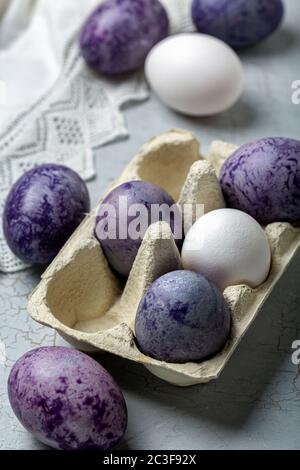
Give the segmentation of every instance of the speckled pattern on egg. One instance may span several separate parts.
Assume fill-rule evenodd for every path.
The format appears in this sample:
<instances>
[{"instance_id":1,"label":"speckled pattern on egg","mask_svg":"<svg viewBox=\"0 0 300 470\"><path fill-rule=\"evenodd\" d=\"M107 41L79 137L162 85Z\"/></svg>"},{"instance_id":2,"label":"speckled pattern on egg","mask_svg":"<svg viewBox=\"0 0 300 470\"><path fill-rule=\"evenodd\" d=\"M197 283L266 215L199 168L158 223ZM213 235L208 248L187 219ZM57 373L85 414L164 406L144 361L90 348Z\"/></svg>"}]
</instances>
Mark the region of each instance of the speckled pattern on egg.
<instances>
[{"instance_id":1,"label":"speckled pattern on egg","mask_svg":"<svg viewBox=\"0 0 300 470\"><path fill-rule=\"evenodd\" d=\"M230 314L220 291L202 275L189 271L178 270L159 277L149 288L140 303L136 317L135 328L138 346L143 353L156 359L169 362L179 363L200 361L218 352L224 345L228 337L230 329Z\"/></svg>"},{"instance_id":2,"label":"speckled pattern on egg","mask_svg":"<svg viewBox=\"0 0 300 470\"><path fill-rule=\"evenodd\" d=\"M262 40L271 34L281 23L284 11L282 0L193 0L192 9L192 16L195 24L199 32L213 35L226 42L234 48L241 48L251 46Z\"/></svg>"},{"instance_id":3,"label":"speckled pattern on egg","mask_svg":"<svg viewBox=\"0 0 300 470\"><path fill-rule=\"evenodd\" d=\"M125 198L128 208L135 204L141 204L148 210L148 224L147 226L160 220L168 221L168 213L162 212L162 215L156 219L150 220L151 208L152 205L165 205L169 207L173 206L175 203L171 196L161 188L145 181L132 181L120 185L110 192L103 201L99 209L96 220L95 233L111 266L119 273L127 277L131 269L144 235L144 232L136 239L132 238L129 232L127 237L122 239L119 235L121 214L119 208L120 198ZM102 239L99 235L99 229L107 219L107 212L102 213L102 208L104 204L110 205L115 209L116 237ZM182 225L180 212L178 208L176 222L171 211L170 216L170 223L172 231L176 234L175 229L175 224L178 220L181 226ZM127 229L132 221L138 216L132 216L128 215L125 219L126 227L122 227ZM180 237L176 241L178 247L182 246L182 241ZM110 213L110 221L113 217Z\"/></svg>"},{"instance_id":4,"label":"speckled pattern on egg","mask_svg":"<svg viewBox=\"0 0 300 470\"><path fill-rule=\"evenodd\" d=\"M51 164L43 164L25 173L14 185L9 194L5 205L3 217L3 227L7 242L12 251L22 260L26 263L37 264L47 264L56 256L59 250L71 235L89 211L90 207L89 195L85 184L78 174L69 168L61 165Z\"/></svg>"},{"instance_id":5,"label":"speckled pattern on egg","mask_svg":"<svg viewBox=\"0 0 300 470\"><path fill-rule=\"evenodd\" d=\"M67 450L94 449L103 450L111 448L121 439L125 431L127 422L127 413L126 406L123 396L118 387L108 372L93 359L78 351L62 347L45 347L29 351L16 362L9 376L8 387L10 403L16 415L25 428L36 436L39 440L52 447Z\"/></svg>"},{"instance_id":6,"label":"speckled pattern on egg","mask_svg":"<svg viewBox=\"0 0 300 470\"><path fill-rule=\"evenodd\" d=\"M80 45L82 54L88 65L100 73L117 74L130 72L142 66L148 52L157 42L167 36L169 26L167 14L159 1L155 0L107 0L94 11L87 20L83 27L80 38Z\"/></svg>"},{"instance_id":7,"label":"speckled pattern on egg","mask_svg":"<svg viewBox=\"0 0 300 470\"><path fill-rule=\"evenodd\" d=\"M300 141L284 138L265 138L242 146L228 158L221 169L220 180L223 192L228 206L241 210L249 214L262 224L266 224L277 221L296 222L300 221Z\"/></svg>"}]
</instances>

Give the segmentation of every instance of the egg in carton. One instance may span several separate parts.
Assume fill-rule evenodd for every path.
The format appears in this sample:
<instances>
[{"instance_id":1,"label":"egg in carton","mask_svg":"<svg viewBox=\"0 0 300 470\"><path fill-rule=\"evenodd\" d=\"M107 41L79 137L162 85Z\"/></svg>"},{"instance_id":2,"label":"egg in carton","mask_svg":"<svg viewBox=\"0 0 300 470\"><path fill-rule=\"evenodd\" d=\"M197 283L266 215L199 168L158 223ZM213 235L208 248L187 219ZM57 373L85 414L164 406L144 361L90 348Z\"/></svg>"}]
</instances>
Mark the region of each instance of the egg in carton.
<instances>
[{"instance_id":1,"label":"egg in carton","mask_svg":"<svg viewBox=\"0 0 300 470\"><path fill-rule=\"evenodd\" d=\"M272 250L272 267L267 280L255 290L243 285L227 287L224 294L231 310L232 320L231 334L224 348L215 356L202 362L178 364L158 361L141 353L136 345L134 333L135 317L140 300L151 283L161 275L181 268L181 259L169 226L163 221L150 226L145 235L126 284L111 270L99 244L94 235L97 207L84 220L42 276L41 281L29 298L28 310L33 319L56 330L73 345L85 351L99 350L109 352L144 365L151 373L168 382L180 386L185 386L208 382L218 377L279 279L300 246L300 231L287 223L272 223L265 228ZM145 180L162 187L182 206L186 204L203 204L205 213L225 206L217 175L223 163L238 147L219 141L213 142L206 159L199 152L199 144L191 133L181 130L172 130L150 140L126 168L110 189L130 180Z\"/></svg>"}]
</instances>

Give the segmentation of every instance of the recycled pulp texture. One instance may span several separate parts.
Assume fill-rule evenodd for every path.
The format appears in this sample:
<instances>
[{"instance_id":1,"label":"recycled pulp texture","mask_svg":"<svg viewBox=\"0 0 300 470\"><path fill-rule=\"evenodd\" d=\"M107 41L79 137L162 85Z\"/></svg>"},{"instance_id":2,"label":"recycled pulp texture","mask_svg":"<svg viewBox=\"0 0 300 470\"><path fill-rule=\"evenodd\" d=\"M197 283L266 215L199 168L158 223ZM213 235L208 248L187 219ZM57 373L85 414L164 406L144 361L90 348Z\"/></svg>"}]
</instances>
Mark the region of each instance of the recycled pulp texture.
<instances>
[{"instance_id":1,"label":"recycled pulp texture","mask_svg":"<svg viewBox=\"0 0 300 470\"><path fill-rule=\"evenodd\" d=\"M209 381L217 378L245 333L251 324L300 245L300 231L285 223L274 223L265 228L272 251L272 267L267 281L254 290L247 286L228 287L224 294L231 310L232 322L231 334L223 350L211 359L198 363L177 364L158 361L142 354L136 346L134 335L134 325L137 308L145 291L155 279L168 272L181 268L180 256L168 225L160 222L149 227L134 263L125 287L112 272L93 234L96 211L92 212L71 237L61 252L43 275L40 283L29 299L28 309L32 317L41 323L53 327L80 348L104 350L143 364L154 374L171 383L182 386ZM181 130L171 130L153 139L145 145L120 176L113 186L135 179L143 179L163 187L179 204L192 203L203 203L205 211L226 207L216 173L225 159L237 148L233 145L214 141L206 160L199 153L199 144L191 133Z\"/></svg>"}]
</instances>

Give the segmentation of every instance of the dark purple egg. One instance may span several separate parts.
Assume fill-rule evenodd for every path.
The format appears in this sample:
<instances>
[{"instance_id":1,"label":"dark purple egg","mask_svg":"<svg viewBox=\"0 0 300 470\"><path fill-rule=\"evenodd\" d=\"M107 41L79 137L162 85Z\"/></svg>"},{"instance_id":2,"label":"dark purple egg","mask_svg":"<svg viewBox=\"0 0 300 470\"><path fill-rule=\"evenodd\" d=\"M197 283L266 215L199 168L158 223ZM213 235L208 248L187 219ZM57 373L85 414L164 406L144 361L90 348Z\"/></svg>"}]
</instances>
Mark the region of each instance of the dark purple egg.
<instances>
[{"instance_id":1,"label":"dark purple egg","mask_svg":"<svg viewBox=\"0 0 300 470\"><path fill-rule=\"evenodd\" d=\"M90 203L88 191L85 183L77 173L65 166L53 164L43 164L25 173L13 186L7 198L4 209L3 220L4 235L10 248L15 255L26 263L44 265L50 263L83 219L90 209Z\"/></svg>"},{"instance_id":2,"label":"dark purple egg","mask_svg":"<svg viewBox=\"0 0 300 470\"><path fill-rule=\"evenodd\" d=\"M96 217L95 234L101 245L108 261L112 268L120 274L124 276L128 276L132 267L147 228L152 224L161 220L169 223L177 245L179 249L182 244L182 218L180 210L170 195L160 187L144 181L130 181L117 187L109 193L100 206ZM160 207L161 211L157 211Z\"/></svg>"},{"instance_id":3,"label":"dark purple egg","mask_svg":"<svg viewBox=\"0 0 300 470\"><path fill-rule=\"evenodd\" d=\"M8 381L8 392L10 403L15 414L23 426L39 440L47 445L58 449L71 450L90 449L105 450L110 449L121 440L125 432L127 421L127 410L124 398L119 388L109 373L93 359L78 351L63 347L41 347L28 352L17 361L11 370Z\"/></svg>"},{"instance_id":4,"label":"dark purple egg","mask_svg":"<svg viewBox=\"0 0 300 470\"><path fill-rule=\"evenodd\" d=\"M300 141L286 138L278 138L264 138L242 146L225 161L220 174L220 183L228 206L246 212L262 224L266 224L278 221L295 223L300 221Z\"/></svg>"},{"instance_id":5,"label":"dark purple egg","mask_svg":"<svg viewBox=\"0 0 300 470\"><path fill-rule=\"evenodd\" d=\"M168 18L165 9L158 0L108 0L103 3L89 16L82 29L80 37L80 46L82 55L88 65L99 73L113 75L131 72L143 66L145 58L152 47L158 42L167 36L169 27Z\"/></svg>"},{"instance_id":6,"label":"dark purple egg","mask_svg":"<svg viewBox=\"0 0 300 470\"><path fill-rule=\"evenodd\" d=\"M282 20L284 12L284 8L282 0L193 0L192 9L192 15L195 26L199 32L217 37L227 43L234 48L242 48L254 45L267 37L278 28Z\"/></svg>"},{"instance_id":7,"label":"dark purple egg","mask_svg":"<svg viewBox=\"0 0 300 470\"><path fill-rule=\"evenodd\" d=\"M138 348L146 355L162 361L177 363L194 362L201 361L219 352L224 345L230 333L231 318L229 310L220 291L216 288L214 284L198 273L185 270L179 270L164 275L156 280L147 290L139 305L135 322L135 330Z\"/></svg>"}]
</instances>

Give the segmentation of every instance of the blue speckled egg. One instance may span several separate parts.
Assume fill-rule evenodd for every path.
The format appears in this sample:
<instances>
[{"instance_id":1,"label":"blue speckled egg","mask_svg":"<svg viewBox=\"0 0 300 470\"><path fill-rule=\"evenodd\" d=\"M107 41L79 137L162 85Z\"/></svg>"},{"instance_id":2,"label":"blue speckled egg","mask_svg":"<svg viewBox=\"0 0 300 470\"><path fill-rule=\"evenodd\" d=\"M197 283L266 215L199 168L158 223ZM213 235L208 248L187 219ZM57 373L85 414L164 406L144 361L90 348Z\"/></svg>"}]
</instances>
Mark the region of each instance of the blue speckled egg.
<instances>
[{"instance_id":1,"label":"blue speckled egg","mask_svg":"<svg viewBox=\"0 0 300 470\"><path fill-rule=\"evenodd\" d=\"M43 164L25 173L13 186L10 191L5 204L3 216L3 228L7 243L14 254L27 264L47 265L56 255L89 211L90 207L90 201L86 184L76 172L66 166L54 164Z\"/></svg>"},{"instance_id":2,"label":"blue speckled egg","mask_svg":"<svg viewBox=\"0 0 300 470\"><path fill-rule=\"evenodd\" d=\"M158 0L107 0L98 7L87 19L82 29L80 37L80 46L82 55L88 65L99 73L112 75L131 72L142 66L147 54L154 45L168 35L169 23L165 9Z\"/></svg>"},{"instance_id":3,"label":"blue speckled egg","mask_svg":"<svg viewBox=\"0 0 300 470\"><path fill-rule=\"evenodd\" d=\"M200 274L186 270L178 270L164 275L156 280L147 290L138 307L135 324L135 331L137 343L140 350L146 355L162 361L177 363L194 362L201 361L219 352L224 345L229 335L231 322L230 312L221 293L213 284Z\"/></svg>"},{"instance_id":4,"label":"blue speckled egg","mask_svg":"<svg viewBox=\"0 0 300 470\"><path fill-rule=\"evenodd\" d=\"M294 139L274 137L275 138L265 138L243 145L226 160L220 172L220 183L228 206L246 212L262 224L282 221L296 223L300 221L300 141Z\"/></svg>"},{"instance_id":5,"label":"blue speckled egg","mask_svg":"<svg viewBox=\"0 0 300 470\"><path fill-rule=\"evenodd\" d=\"M284 12L284 8L282 0L193 0L192 9L192 15L195 25L199 32L211 35L217 37L227 43L234 48L242 48L254 45L267 37L277 29L282 20Z\"/></svg>"},{"instance_id":6,"label":"blue speckled egg","mask_svg":"<svg viewBox=\"0 0 300 470\"><path fill-rule=\"evenodd\" d=\"M56 449L73 450L89 449L106 450L111 448L120 441L124 434L127 423L127 410L123 395L115 382L108 372L94 360L81 352L63 347L41 347L28 352L19 359L12 368L8 381L8 391L10 403L14 412L22 425L40 441Z\"/></svg>"}]
</instances>

